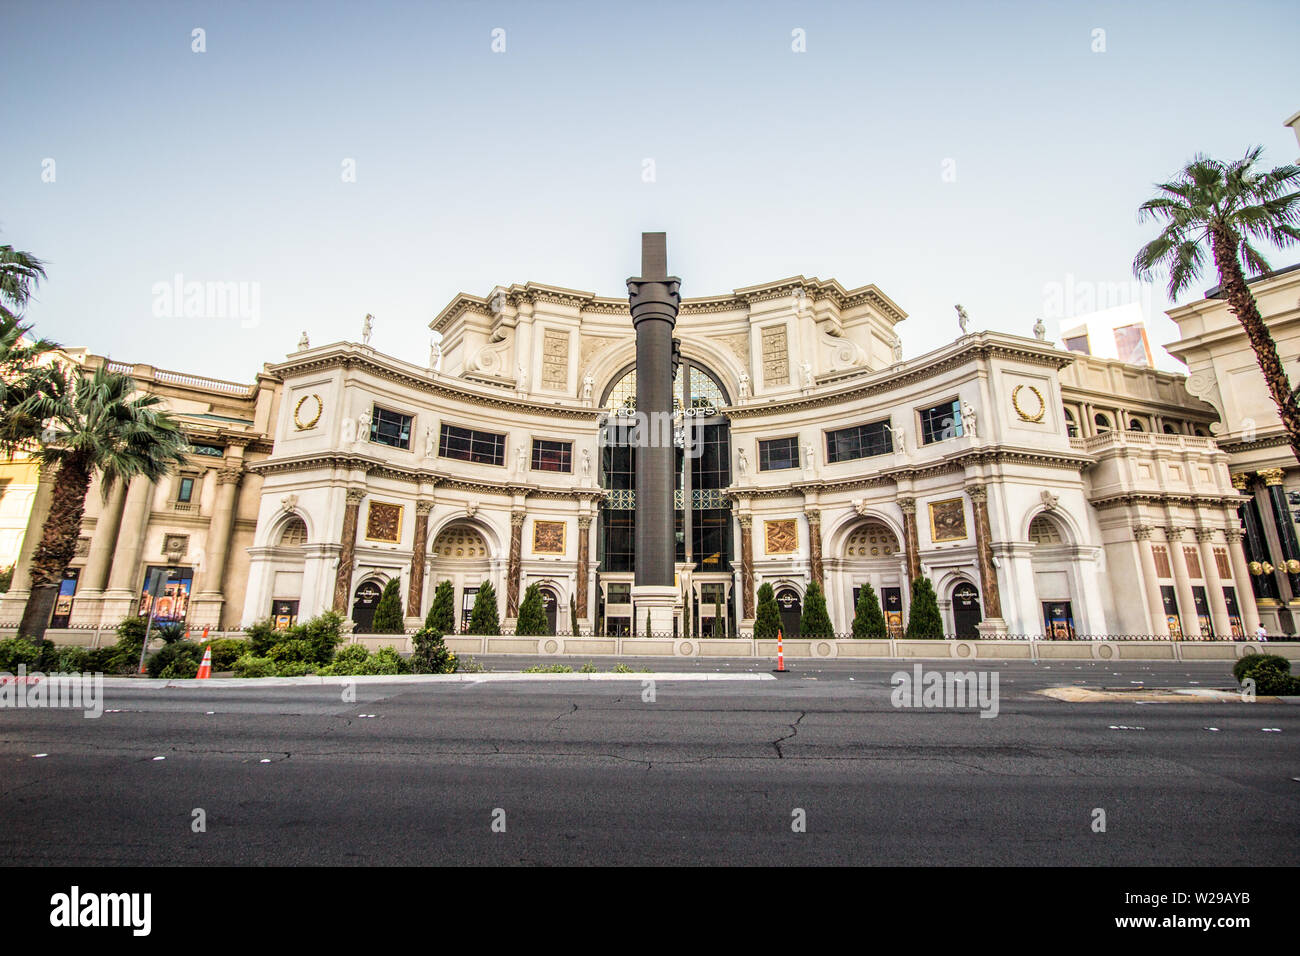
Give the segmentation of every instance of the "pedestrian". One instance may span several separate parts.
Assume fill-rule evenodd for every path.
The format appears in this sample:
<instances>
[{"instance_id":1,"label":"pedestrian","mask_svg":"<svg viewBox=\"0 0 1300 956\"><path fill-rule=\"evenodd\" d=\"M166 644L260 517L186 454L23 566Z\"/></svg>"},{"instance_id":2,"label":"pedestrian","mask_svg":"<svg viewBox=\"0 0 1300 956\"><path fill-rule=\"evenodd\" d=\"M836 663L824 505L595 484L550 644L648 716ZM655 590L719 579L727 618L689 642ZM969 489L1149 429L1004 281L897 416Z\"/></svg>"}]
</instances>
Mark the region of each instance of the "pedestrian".
<instances>
[{"instance_id":1,"label":"pedestrian","mask_svg":"<svg viewBox=\"0 0 1300 956\"><path fill-rule=\"evenodd\" d=\"M1256 639L1261 642L1267 642L1268 638L1266 629L1261 622L1256 631Z\"/></svg>"}]
</instances>

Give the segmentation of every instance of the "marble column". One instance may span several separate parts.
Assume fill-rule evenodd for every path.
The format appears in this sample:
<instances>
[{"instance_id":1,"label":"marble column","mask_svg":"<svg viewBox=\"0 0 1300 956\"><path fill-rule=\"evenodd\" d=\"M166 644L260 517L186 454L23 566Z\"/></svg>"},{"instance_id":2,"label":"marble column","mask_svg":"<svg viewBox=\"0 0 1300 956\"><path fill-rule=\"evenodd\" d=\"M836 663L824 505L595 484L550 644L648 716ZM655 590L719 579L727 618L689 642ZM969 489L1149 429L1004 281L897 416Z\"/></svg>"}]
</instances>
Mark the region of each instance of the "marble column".
<instances>
[{"instance_id":1,"label":"marble column","mask_svg":"<svg viewBox=\"0 0 1300 956\"><path fill-rule=\"evenodd\" d=\"M1185 639L1197 639L1200 635L1199 623L1182 541L1186 528L1171 526L1165 529L1179 607L1179 617Z\"/></svg>"},{"instance_id":2,"label":"marble column","mask_svg":"<svg viewBox=\"0 0 1300 956\"><path fill-rule=\"evenodd\" d=\"M1217 639L1230 640L1232 635L1222 581L1213 547L1215 531L1209 528L1198 528L1196 534L1200 553L1203 575L1211 617Z\"/></svg>"},{"instance_id":3,"label":"marble column","mask_svg":"<svg viewBox=\"0 0 1300 956\"><path fill-rule=\"evenodd\" d=\"M109 575L109 592L117 592L116 597L135 602L140 597L138 590L143 583L139 566L143 541L155 487L153 483L143 476L137 476L131 483L127 493L120 529ZM129 608L122 613L129 613Z\"/></svg>"},{"instance_id":4,"label":"marble column","mask_svg":"<svg viewBox=\"0 0 1300 956\"><path fill-rule=\"evenodd\" d=\"M511 532L506 585L506 617L515 618L518 614L520 577L521 569L522 529L525 518L525 511L517 510L511 512Z\"/></svg>"},{"instance_id":5,"label":"marble column","mask_svg":"<svg viewBox=\"0 0 1300 956\"><path fill-rule=\"evenodd\" d=\"M1257 475L1264 480L1266 493L1269 499L1275 527L1283 553L1283 562L1281 568L1288 576L1292 597L1292 603L1300 603L1300 545L1283 486L1284 471L1280 468L1258 470Z\"/></svg>"},{"instance_id":6,"label":"marble column","mask_svg":"<svg viewBox=\"0 0 1300 956\"><path fill-rule=\"evenodd\" d=\"M1225 531L1230 559L1233 570L1234 588L1246 638L1253 637L1260 623L1248 566L1242 543L1244 532L1238 528L1231 528Z\"/></svg>"},{"instance_id":7,"label":"marble column","mask_svg":"<svg viewBox=\"0 0 1300 956\"><path fill-rule=\"evenodd\" d=\"M984 599L984 618L1001 620L1003 616L1000 599L997 571L993 564L991 533L987 505L987 489L981 484L968 486L966 490L971 500L974 516L976 545Z\"/></svg>"},{"instance_id":8,"label":"marble column","mask_svg":"<svg viewBox=\"0 0 1300 956\"><path fill-rule=\"evenodd\" d=\"M78 592L102 591L106 585L115 544L118 539L127 493L127 482L115 481L97 521L87 561L79 582Z\"/></svg>"},{"instance_id":9,"label":"marble column","mask_svg":"<svg viewBox=\"0 0 1300 956\"><path fill-rule=\"evenodd\" d=\"M215 507L210 521L204 560L202 589L195 599L196 610L204 605L210 605L195 623L204 624L219 624L224 597L223 584L234 521L239 484L243 475L238 463L228 463L217 471L218 487Z\"/></svg>"},{"instance_id":10,"label":"marble column","mask_svg":"<svg viewBox=\"0 0 1300 956\"><path fill-rule=\"evenodd\" d=\"M910 497L899 497L898 503L903 514L909 593L913 582L920 576L920 563L918 534L916 520L916 506L915 499Z\"/></svg>"},{"instance_id":11,"label":"marble column","mask_svg":"<svg viewBox=\"0 0 1300 956\"><path fill-rule=\"evenodd\" d=\"M355 548L357 535L360 504L365 496L365 489L353 488L347 490L344 517L340 537L341 548L336 572L332 608L346 619L349 614L348 607L355 561Z\"/></svg>"},{"instance_id":12,"label":"marble column","mask_svg":"<svg viewBox=\"0 0 1300 956\"><path fill-rule=\"evenodd\" d=\"M589 544L592 515L583 514L578 516L578 530L577 569L575 582L576 596L576 612L579 619L584 619L588 616L589 596L589 567L590 559ZM577 622L573 622L573 629L577 632Z\"/></svg>"},{"instance_id":13,"label":"marble column","mask_svg":"<svg viewBox=\"0 0 1300 956\"><path fill-rule=\"evenodd\" d=\"M752 515L742 513L738 518L740 525L742 619L753 620L755 616L754 570L753 561Z\"/></svg>"},{"instance_id":14,"label":"marble column","mask_svg":"<svg viewBox=\"0 0 1300 956\"><path fill-rule=\"evenodd\" d=\"M812 578L824 591L820 511L816 509L808 509L805 513L808 522L809 536L810 565Z\"/></svg>"},{"instance_id":15,"label":"marble column","mask_svg":"<svg viewBox=\"0 0 1300 956\"><path fill-rule=\"evenodd\" d=\"M433 502L429 500L417 500L415 508L415 527L406 606L407 617L422 620L423 616L423 594L428 545L428 524Z\"/></svg>"},{"instance_id":16,"label":"marble column","mask_svg":"<svg viewBox=\"0 0 1300 956\"><path fill-rule=\"evenodd\" d=\"M1151 634L1158 637L1168 637L1169 633L1168 623L1164 612L1163 603L1151 540L1154 527L1140 525L1133 528L1137 542L1151 630Z\"/></svg>"},{"instance_id":17,"label":"marble column","mask_svg":"<svg viewBox=\"0 0 1300 956\"><path fill-rule=\"evenodd\" d=\"M0 597L4 608L3 617L6 622L15 625L21 620L30 594L30 573L33 556L40 539L44 523L49 513L53 494L53 469L43 466L39 472L37 488L34 494L18 558L15 564L9 591Z\"/></svg>"}]
</instances>

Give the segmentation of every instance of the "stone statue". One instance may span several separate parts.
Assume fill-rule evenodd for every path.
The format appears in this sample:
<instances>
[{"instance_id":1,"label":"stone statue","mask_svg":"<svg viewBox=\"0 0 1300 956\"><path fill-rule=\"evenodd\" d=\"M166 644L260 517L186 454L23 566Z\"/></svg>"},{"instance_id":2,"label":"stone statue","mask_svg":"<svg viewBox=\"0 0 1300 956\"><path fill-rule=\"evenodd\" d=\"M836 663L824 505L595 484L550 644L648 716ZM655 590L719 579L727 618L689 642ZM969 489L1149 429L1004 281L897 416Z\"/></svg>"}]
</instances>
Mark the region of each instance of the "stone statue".
<instances>
[{"instance_id":1,"label":"stone statue","mask_svg":"<svg viewBox=\"0 0 1300 956\"><path fill-rule=\"evenodd\" d=\"M808 470L815 470L815 453L813 443L806 443L803 445L804 457L804 468Z\"/></svg>"},{"instance_id":2,"label":"stone statue","mask_svg":"<svg viewBox=\"0 0 1300 956\"><path fill-rule=\"evenodd\" d=\"M741 371L739 378L739 397L741 401L747 400L750 396L750 386L751 380L749 374L745 371Z\"/></svg>"},{"instance_id":3,"label":"stone statue","mask_svg":"<svg viewBox=\"0 0 1300 956\"><path fill-rule=\"evenodd\" d=\"M527 388L527 372L524 365L520 364L518 368L517 385L517 389L524 392Z\"/></svg>"},{"instance_id":4,"label":"stone statue","mask_svg":"<svg viewBox=\"0 0 1300 956\"><path fill-rule=\"evenodd\" d=\"M589 476L591 471L591 455L589 449L582 449L581 469L584 476Z\"/></svg>"},{"instance_id":5,"label":"stone statue","mask_svg":"<svg viewBox=\"0 0 1300 956\"><path fill-rule=\"evenodd\" d=\"M1046 341L1046 327L1041 317L1037 318L1033 327L1034 336L1040 341Z\"/></svg>"},{"instance_id":6,"label":"stone statue","mask_svg":"<svg viewBox=\"0 0 1300 956\"><path fill-rule=\"evenodd\" d=\"M965 434L972 438L977 438L977 415L975 409L967 402L962 402L962 422Z\"/></svg>"},{"instance_id":7,"label":"stone statue","mask_svg":"<svg viewBox=\"0 0 1300 956\"><path fill-rule=\"evenodd\" d=\"M304 351L310 348L308 333L304 330L298 342L298 351Z\"/></svg>"},{"instance_id":8,"label":"stone statue","mask_svg":"<svg viewBox=\"0 0 1300 956\"><path fill-rule=\"evenodd\" d=\"M594 387L594 377L589 373L584 375L582 382L582 398L585 402L591 400Z\"/></svg>"},{"instance_id":9,"label":"stone statue","mask_svg":"<svg viewBox=\"0 0 1300 956\"><path fill-rule=\"evenodd\" d=\"M356 440L360 442L368 440L370 436L370 416L369 412L361 412L357 419L357 431Z\"/></svg>"},{"instance_id":10,"label":"stone statue","mask_svg":"<svg viewBox=\"0 0 1300 956\"><path fill-rule=\"evenodd\" d=\"M891 346L893 361L896 364L903 362L903 352L901 339L895 330L892 334L892 339Z\"/></svg>"},{"instance_id":11,"label":"stone statue","mask_svg":"<svg viewBox=\"0 0 1300 956\"><path fill-rule=\"evenodd\" d=\"M968 334L969 317L962 305L958 304L955 307L958 317L959 324L962 336Z\"/></svg>"},{"instance_id":12,"label":"stone statue","mask_svg":"<svg viewBox=\"0 0 1300 956\"><path fill-rule=\"evenodd\" d=\"M366 314L363 321L362 332L362 344L369 347L372 335L374 315L370 314Z\"/></svg>"},{"instance_id":13,"label":"stone statue","mask_svg":"<svg viewBox=\"0 0 1300 956\"><path fill-rule=\"evenodd\" d=\"M299 499L296 494L289 494L281 497L281 502L282 510L286 512L291 512L295 510Z\"/></svg>"},{"instance_id":14,"label":"stone statue","mask_svg":"<svg viewBox=\"0 0 1300 956\"><path fill-rule=\"evenodd\" d=\"M527 451L522 445L518 448L516 457L517 461L517 472L521 475L525 473L527 464Z\"/></svg>"},{"instance_id":15,"label":"stone statue","mask_svg":"<svg viewBox=\"0 0 1300 956\"><path fill-rule=\"evenodd\" d=\"M870 508L866 499L861 499L854 503L854 509L861 517L867 517L870 512Z\"/></svg>"},{"instance_id":16,"label":"stone statue","mask_svg":"<svg viewBox=\"0 0 1300 956\"><path fill-rule=\"evenodd\" d=\"M425 437L425 458L431 458L435 457L436 451L436 438L434 430L432 426L427 426Z\"/></svg>"},{"instance_id":17,"label":"stone statue","mask_svg":"<svg viewBox=\"0 0 1300 956\"><path fill-rule=\"evenodd\" d=\"M905 432L901 426L895 426L892 421L885 426L889 431L891 436L893 447L895 452L902 455L906 455L906 443Z\"/></svg>"},{"instance_id":18,"label":"stone statue","mask_svg":"<svg viewBox=\"0 0 1300 956\"><path fill-rule=\"evenodd\" d=\"M433 340L430 347L429 366L430 371L441 373L441 368L443 356L440 340Z\"/></svg>"},{"instance_id":19,"label":"stone statue","mask_svg":"<svg viewBox=\"0 0 1300 956\"><path fill-rule=\"evenodd\" d=\"M804 389L809 389L814 386L813 371L811 364L805 360L801 365L803 385Z\"/></svg>"},{"instance_id":20,"label":"stone statue","mask_svg":"<svg viewBox=\"0 0 1300 956\"><path fill-rule=\"evenodd\" d=\"M739 477L743 478L747 475L748 461L746 453L743 449L738 449L737 469Z\"/></svg>"}]
</instances>

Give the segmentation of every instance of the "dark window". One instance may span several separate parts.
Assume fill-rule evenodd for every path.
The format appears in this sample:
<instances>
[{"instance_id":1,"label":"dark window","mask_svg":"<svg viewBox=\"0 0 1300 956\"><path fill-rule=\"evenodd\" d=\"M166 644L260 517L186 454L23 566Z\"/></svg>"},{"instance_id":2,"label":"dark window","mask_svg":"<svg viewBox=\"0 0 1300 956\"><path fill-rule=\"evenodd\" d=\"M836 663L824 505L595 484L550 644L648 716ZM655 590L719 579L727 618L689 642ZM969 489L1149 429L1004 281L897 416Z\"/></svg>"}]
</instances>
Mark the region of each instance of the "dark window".
<instances>
[{"instance_id":1,"label":"dark window","mask_svg":"<svg viewBox=\"0 0 1300 956\"><path fill-rule=\"evenodd\" d=\"M800 466L799 449L797 439L792 437L779 439L759 441L759 470L763 471L796 468Z\"/></svg>"},{"instance_id":2,"label":"dark window","mask_svg":"<svg viewBox=\"0 0 1300 956\"><path fill-rule=\"evenodd\" d=\"M469 627L472 615L473 607L477 599L479 587L463 589L462 596L460 630L463 634Z\"/></svg>"},{"instance_id":3,"label":"dark window","mask_svg":"<svg viewBox=\"0 0 1300 956\"><path fill-rule=\"evenodd\" d=\"M627 604L631 602L631 584L615 582L607 584L607 603L612 604Z\"/></svg>"},{"instance_id":4,"label":"dark window","mask_svg":"<svg viewBox=\"0 0 1300 956\"><path fill-rule=\"evenodd\" d=\"M1066 350L1087 354L1091 354L1088 336L1086 335L1069 337L1064 338L1063 343Z\"/></svg>"},{"instance_id":5,"label":"dark window","mask_svg":"<svg viewBox=\"0 0 1300 956\"><path fill-rule=\"evenodd\" d=\"M370 441L404 449L410 449L410 432L412 417L375 406L373 412L371 424Z\"/></svg>"},{"instance_id":6,"label":"dark window","mask_svg":"<svg viewBox=\"0 0 1300 956\"><path fill-rule=\"evenodd\" d=\"M922 444L926 444L945 440L963 435L963 430L959 400L954 400L920 411Z\"/></svg>"},{"instance_id":7,"label":"dark window","mask_svg":"<svg viewBox=\"0 0 1300 956\"><path fill-rule=\"evenodd\" d=\"M181 479L177 497L177 502L190 502L192 498L194 478L185 477Z\"/></svg>"},{"instance_id":8,"label":"dark window","mask_svg":"<svg viewBox=\"0 0 1300 956\"><path fill-rule=\"evenodd\" d=\"M572 469L571 462L571 455L572 443L535 439L532 446L532 469L570 473Z\"/></svg>"},{"instance_id":9,"label":"dark window","mask_svg":"<svg viewBox=\"0 0 1300 956\"><path fill-rule=\"evenodd\" d=\"M190 453L199 455L203 455L213 457L224 457L224 449L218 446L202 444L195 444L190 446Z\"/></svg>"},{"instance_id":10,"label":"dark window","mask_svg":"<svg viewBox=\"0 0 1300 956\"><path fill-rule=\"evenodd\" d=\"M477 463L504 465L504 455L505 435L472 430L444 424L441 428L439 456Z\"/></svg>"},{"instance_id":11,"label":"dark window","mask_svg":"<svg viewBox=\"0 0 1300 956\"><path fill-rule=\"evenodd\" d=\"M886 420L859 426L833 431L826 433L827 451L827 462L831 464L893 452L892 437L888 429Z\"/></svg>"}]
</instances>

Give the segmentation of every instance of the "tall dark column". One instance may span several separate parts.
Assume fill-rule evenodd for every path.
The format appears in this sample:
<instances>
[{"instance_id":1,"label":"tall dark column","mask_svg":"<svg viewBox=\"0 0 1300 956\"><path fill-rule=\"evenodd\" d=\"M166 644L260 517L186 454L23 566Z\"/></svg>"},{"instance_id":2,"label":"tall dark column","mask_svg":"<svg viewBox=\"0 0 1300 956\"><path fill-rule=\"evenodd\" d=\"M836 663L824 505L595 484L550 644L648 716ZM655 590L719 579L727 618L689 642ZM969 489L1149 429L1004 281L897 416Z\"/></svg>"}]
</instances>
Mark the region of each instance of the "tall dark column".
<instances>
[{"instance_id":1,"label":"tall dark column","mask_svg":"<svg viewBox=\"0 0 1300 956\"><path fill-rule=\"evenodd\" d=\"M1279 604L1279 591L1273 567L1269 560L1268 545L1262 529L1257 503L1250 488L1250 477L1245 474L1232 475L1233 487L1251 497L1237 508L1244 529L1251 585L1258 604L1265 606Z\"/></svg>"},{"instance_id":2,"label":"tall dark column","mask_svg":"<svg viewBox=\"0 0 1300 956\"><path fill-rule=\"evenodd\" d=\"M506 589L506 617L517 617L519 604L519 590L521 565L522 529L526 515L521 509L511 513L511 536L508 563Z\"/></svg>"},{"instance_id":3,"label":"tall dark column","mask_svg":"<svg viewBox=\"0 0 1300 956\"><path fill-rule=\"evenodd\" d=\"M1279 541L1283 554L1284 563L1278 568L1287 574L1292 596L1293 604L1300 595L1300 545L1283 487L1284 473L1282 468L1261 469L1257 474L1264 480Z\"/></svg>"},{"instance_id":4,"label":"tall dark column","mask_svg":"<svg viewBox=\"0 0 1300 956\"><path fill-rule=\"evenodd\" d=\"M341 548L333 596L332 609L346 618L348 614L348 605L355 559L355 550L360 504L366 493L360 489L348 489L346 493L344 518L341 533Z\"/></svg>"},{"instance_id":5,"label":"tall dark column","mask_svg":"<svg viewBox=\"0 0 1300 956\"><path fill-rule=\"evenodd\" d=\"M423 590L427 556L428 521L433 505L433 501L421 500L416 502L416 516L412 556L408 586L407 609L407 617L422 617Z\"/></svg>"},{"instance_id":6,"label":"tall dark column","mask_svg":"<svg viewBox=\"0 0 1300 956\"><path fill-rule=\"evenodd\" d=\"M740 529L740 538L742 594L742 614L745 619L752 620L755 616L754 576L752 534L752 515L743 514L739 516Z\"/></svg>"},{"instance_id":7,"label":"tall dark column","mask_svg":"<svg viewBox=\"0 0 1300 956\"><path fill-rule=\"evenodd\" d=\"M636 449L636 522L635 527L636 585L665 587L674 585L675 529L673 501L675 448L672 439L672 335L680 302L680 279L667 275L665 233L643 233L642 277L627 279L632 320L636 335L636 405L639 439Z\"/></svg>"},{"instance_id":8,"label":"tall dark column","mask_svg":"<svg viewBox=\"0 0 1300 956\"><path fill-rule=\"evenodd\" d=\"M915 499L908 497L899 497L898 503L903 514L904 525L909 594L912 584L920 575L920 562Z\"/></svg>"}]
</instances>

